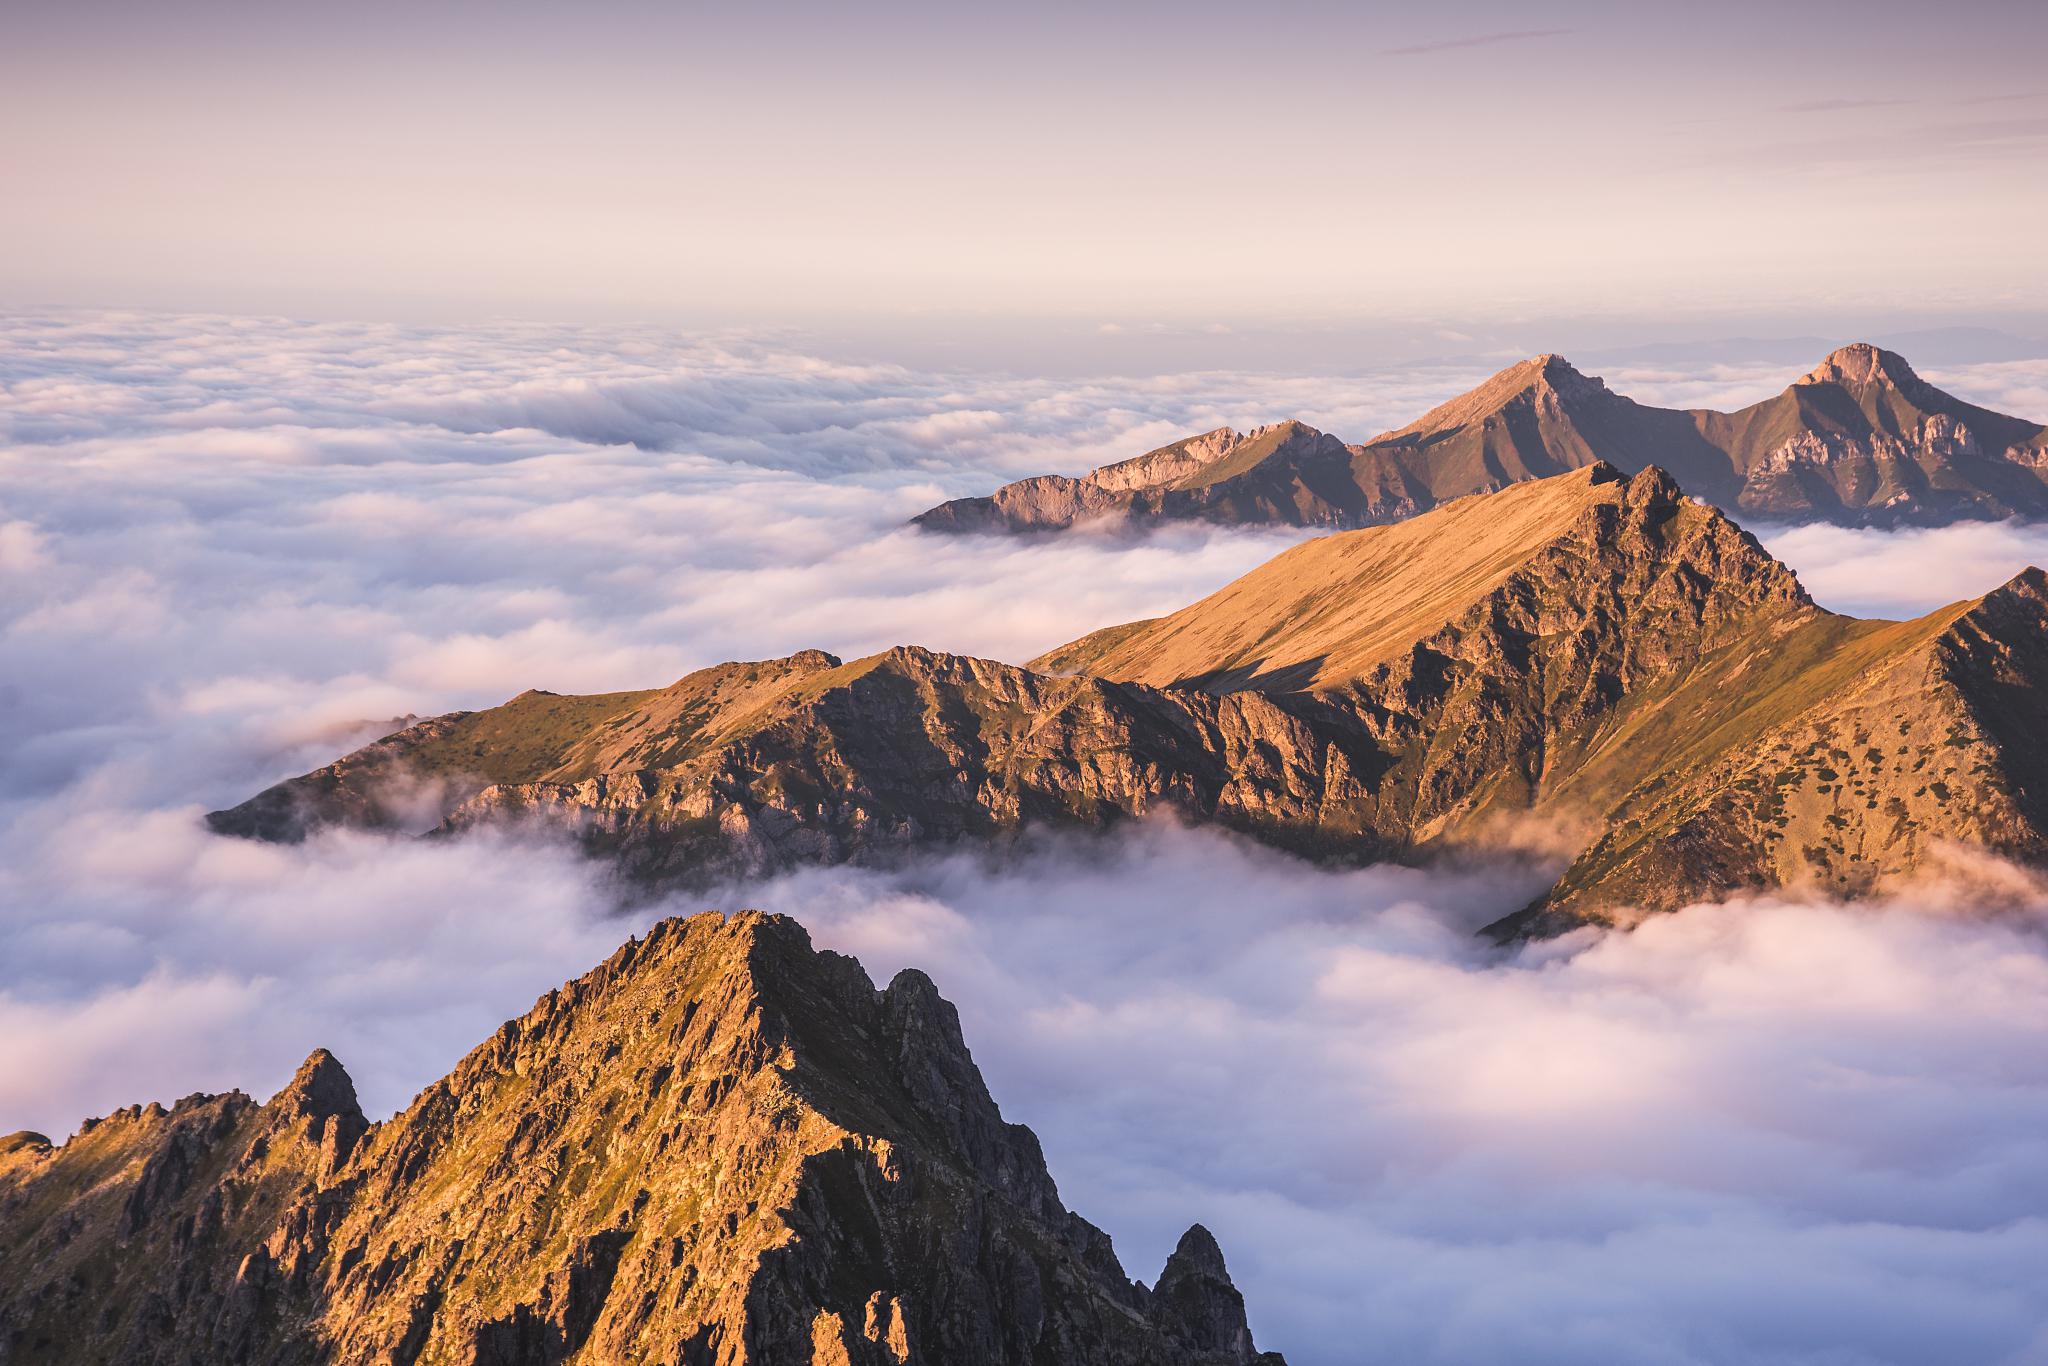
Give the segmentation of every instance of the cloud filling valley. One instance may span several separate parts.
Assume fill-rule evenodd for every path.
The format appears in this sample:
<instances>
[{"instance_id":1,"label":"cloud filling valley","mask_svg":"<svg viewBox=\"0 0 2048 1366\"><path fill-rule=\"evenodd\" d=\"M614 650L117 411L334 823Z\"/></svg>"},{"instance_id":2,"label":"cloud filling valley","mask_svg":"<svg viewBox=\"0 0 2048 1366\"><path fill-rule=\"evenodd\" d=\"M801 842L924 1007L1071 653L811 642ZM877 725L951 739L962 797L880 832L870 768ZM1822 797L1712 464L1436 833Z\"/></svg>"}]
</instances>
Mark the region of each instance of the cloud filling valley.
<instances>
[{"instance_id":1,"label":"cloud filling valley","mask_svg":"<svg viewBox=\"0 0 2048 1366\"><path fill-rule=\"evenodd\" d=\"M1505 953L1471 934L1545 884L1542 867L1319 870L1228 837L1154 822L1115 838L1042 835L1002 866L951 853L892 870L812 870L624 916L609 909L594 871L547 836L503 834L432 843L341 833L285 849L211 837L199 814L330 759L407 715L491 705L531 686L570 693L654 686L711 663L822 648L849 657L902 642L1017 661L1093 627L1174 609L1265 560L1300 534L1182 528L1144 539L948 540L903 527L924 506L1033 472L1077 472L1201 429L1297 417L1360 440L1483 379L1484 365L1311 378L1229 373L1058 382L825 361L786 338L498 326L465 331L114 313L0 318L0 1033L0 1128L64 1133L117 1105L239 1086L266 1095L317 1045L343 1057L374 1115L392 1113L490 1030L661 913L755 905L796 915L819 943L857 954L876 978L915 964L952 999L1005 1113L1038 1129L1067 1203L1113 1233L1131 1274L1150 1277L1189 1220L1217 1230L1264 1344L1296 1362L2016 1363L2048 1359L2048 896L2018 869L2015 910L1969 915L1937 886L1851 909L1760 899ZM1983 525L1901 533L1758 529L1829 608L1903 616L1984 591L2048 555L2048 528ZM1645 401L1747 403L1792 379L1781 365L1614 369L1610 384ZM1928 378L1989 407L2048 415L2048 361L1930 371Z\"/></svg>"}]
</instances>

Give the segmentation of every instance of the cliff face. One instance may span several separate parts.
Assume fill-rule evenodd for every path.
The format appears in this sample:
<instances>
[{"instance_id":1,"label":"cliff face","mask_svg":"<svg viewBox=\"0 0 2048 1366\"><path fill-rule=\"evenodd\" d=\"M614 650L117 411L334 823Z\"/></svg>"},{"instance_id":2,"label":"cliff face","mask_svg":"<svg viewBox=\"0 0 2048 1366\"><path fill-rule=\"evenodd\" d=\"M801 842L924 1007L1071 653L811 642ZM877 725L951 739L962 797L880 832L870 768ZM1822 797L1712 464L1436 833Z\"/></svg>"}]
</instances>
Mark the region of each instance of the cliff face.
<instances>
[{"instance_id":1,"label":"cliff face","mask_svg":"<svg viewBox=\"0 0 2048 1366\"><path fill-rule=\"evenodd\" d=\"M1958 520L2048 515L2048 428L1964 403L1920 379L1902 357L1868 344L1838 349L1810 373L1774 398L1732 414L1694 413L1701 435L1729 454L1731 491L1721 491L1727 505L1772 520L1822 520L1863 524L1938 524Z\"/></svg>"},{"instance_id":2,"label":"cliff face","mask_svg":"<svg viewBox=\"0 0 2048 1366\"><path fill-rule=\"evenodd\" d=\"M1774 520L1890 525L2048 514L2048 428L1970 405L1924 382L1896 354L1861 344L1841 348L1779 396L1740 411L1670 410L1634 403L1551 354L1524 361L1401 428L1357 446L1291 422L1243 437L1228 431L1210 433L1076 479L1045 477L1008 485L988 497L953 500L914 520L941 532L1053 530L1084 523L1137 526L1175 520L1356 528L1401 520L1450 500L1605 462L1632 474L1654 464L1669 471L1687 491L1728 509Z\"/></svg>"},{"instance_id":3,"label":"cliff face","mask_svg":"<svg viewBox=\"0 0 2048 1366\"><path fill-rule=\"evenodd\" d=\"M451 1363L529 1366L563 1362L797 1363L844 1366L975 1361L1234 1366L1281 1359L1257 1353L1213 1238L1192 1228L1152 1289L1126 1279L1105 1235L1063 1207L1031 1132L1003 1121L961 1039L956 1012L920 973L906 972L878 993L853 960L814 951L793 921L747 913L665 922L503 1028L390 1122L367 1125L341 1066L322 1052L267 1106L235 1094L117 1112L57 1148L31 1134L0 1142L0 1361L51 1362Z\"/></svg>"}]
</instances>

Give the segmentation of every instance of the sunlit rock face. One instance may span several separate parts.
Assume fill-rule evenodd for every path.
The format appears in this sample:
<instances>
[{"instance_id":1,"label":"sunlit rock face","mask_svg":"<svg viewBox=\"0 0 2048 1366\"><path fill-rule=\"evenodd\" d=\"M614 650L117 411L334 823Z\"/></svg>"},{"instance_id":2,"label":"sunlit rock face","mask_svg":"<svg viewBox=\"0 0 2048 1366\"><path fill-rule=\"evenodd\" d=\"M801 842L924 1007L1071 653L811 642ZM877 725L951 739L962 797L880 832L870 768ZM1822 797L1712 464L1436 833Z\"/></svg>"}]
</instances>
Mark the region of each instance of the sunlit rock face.
<instances>
[{"instance_id":1,"label":"sunlit rock face","mask_svg":"<svg viewBox=\"0 0 2048 1366\"><path fill-rule=\"evenodd\" d=\"M0 1151L0 1352L9 1360L161 1362L686 1362L937 1363L961 1361L1233 1366L1281 1361L1256 1350L1215 1240L1194 1227L1151 1290L1125 1277L1105 1234L1063 1207L1031 1131L1003 1120L965 1046L954 1009L921 973L906 970L878 992L853 959L815 951L794 921L750 913L667 921L507 1024L392 1121L368 1125L341 1065L322 1051L266 1106L234 1093L117 1112L56 1148L39 1135L14 1135Z\"/></svg>"}]
</instances>

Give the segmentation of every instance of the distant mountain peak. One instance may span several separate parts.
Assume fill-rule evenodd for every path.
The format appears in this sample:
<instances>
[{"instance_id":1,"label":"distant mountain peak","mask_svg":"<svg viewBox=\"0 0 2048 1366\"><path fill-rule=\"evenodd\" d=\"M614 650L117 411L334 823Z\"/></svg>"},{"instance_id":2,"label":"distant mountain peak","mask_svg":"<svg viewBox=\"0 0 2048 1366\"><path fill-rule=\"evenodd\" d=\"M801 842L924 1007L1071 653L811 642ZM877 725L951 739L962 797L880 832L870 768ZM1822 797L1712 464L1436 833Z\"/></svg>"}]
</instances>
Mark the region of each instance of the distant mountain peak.
<instances>
[{"instance_id":1,"label":"distant mountain peak","mask_svg":"<svg viewBox=\"0 0 2048 1366\"><path fill-rule=\"evenodd\" d=\"M1838 348L1798 382L1805 385L1836 384L1851 386L1885 385L1902 388L1919 386L1922 382L1902 356L1869 343L1857 342Z\"/></svg>"},{"instance_id":2,"label":"distant mountain peak","mask_svg":"<svg viewBox=\"0 0 2048 1366\"><path fill-rule=\"evenodd\" d=\"M1598 383L1599 381L1579 370L1565 357L1556 353L1543 353L1532 357L1522 363L1542 379L1554 383L1564 380L1578 380Z\"/></svg>"},{"instance_id":3,"label":"distant mountain peak","mask_svg":"<svg viewBox=\"0 0 2048 1366\"><path fill-rule=\"evenodd\" d=\"M1543 353L1507 367L1469 391L1435 407L1410 424L1375 437L1368 445L1375 446L1420 436L1429 436L1481 423L1528 395L1540 400L1548 395L1568 404L1614 398L1602 379L1584 374L1558 353Z\"/></svg>"},{"instance_id":4,"label":"distant mountain peak","mask_svg":"<svg viewBox=\"0 0 2048 1366\"><path fill-rule=\"evenodd\" d=\"M1579 370L1565 357L1551 352L1532 358L1528 363L1533 369L1532 384L1554 390L1561 394L1574 397L1614 397L1602 379Z\"/></svg>"},{"instance_id":5,"label":"distant mountain peak","mask_svg":"<svg viewBox=\"0 0 2048 1366\"><path fill-rule=\"evenodd\" d=\"M1356 446L1295 421L1267 424L1245 434L1222 428L1074 478L1047 475L1013 482L984 497L955 499L914 518L919 526L945 531L1036 531L1086 525L1135 527L1175 521L1358 528L1399 521L1462 497L1607 461L1626 473L1661 464L1695 497L1775 521L1825 521L1877 525L2048 515L2048 427L1977 406L1922 379L1898 353L1862 341L1839 347L1782 392L1737 411L1662 408L1637 402L1550 351L1519 360L1409 422Z\"/></svg>"}]
</instances>

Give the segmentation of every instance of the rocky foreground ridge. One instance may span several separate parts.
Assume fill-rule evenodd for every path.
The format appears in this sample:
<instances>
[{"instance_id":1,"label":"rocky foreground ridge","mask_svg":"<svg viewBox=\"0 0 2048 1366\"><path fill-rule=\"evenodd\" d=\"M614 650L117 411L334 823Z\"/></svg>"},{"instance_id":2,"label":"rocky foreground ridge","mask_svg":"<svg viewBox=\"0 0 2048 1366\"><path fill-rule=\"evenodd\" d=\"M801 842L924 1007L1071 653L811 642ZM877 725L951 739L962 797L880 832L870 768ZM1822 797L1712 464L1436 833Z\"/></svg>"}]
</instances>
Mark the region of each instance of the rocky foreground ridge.
<instances>
[{"instance_id":1,"label":"rocky foreground ridge","mask_svg":"<svg viewBox=\"0 0 2048 1366\"><path fill-rule=\"evenodd\" d=\"M0 1361L27 1363L355 1363L487 1366L662 1362L690 1366L930 1366L963 1362L1156 1366L1282 1366L1279 1355L1257 1353L1215 1240L1191 1227L1152 1288L1126 1279L1106 1235L1063 1207L1032 1133L1002 1120L961 1038L957 1014L922 974L907 970L878 993L854 960L814 949L794 921L752 913L666 921L503 1027L391 1121L367 1123L342 1065L318 1051L267 1105L235 1093L117 1111L57 1147L33 1133L0 1139Z\"/></svg>"},{"instance_id":2,"label":"rocky foreground ridge","mask_svg":"<svg viewBox=\"0 0 2048 1366\"><path fill-rule=\"evenodd\" d=\"M1311 857L1357 863L1527 843L1536 830L1567 866L1552 890L1500 933L1554 930L1771 887L1854 897L1919 875L1955 845L2031 861L2048 853L2048 579L2031 569L1995 592L1903 623L1858 620L1823 611L1753 538L1653 467L1630 478L1601 465L1453 503L1408 522L1307 541L1184 611L1091 634L1022 667L904 647L848 663L819 652L704 669L664 689L581 698L529 692L498 708L426 721L210 818L221 832L290 841L331 824L404 829L423 803L440 835L532 817L562 821L637 884L684 886L815 862L877 862L939 844L999 845L1029 826L1097 829L1156 813L1224 827Z\"/></svg>"},{"instance_id":3,"label":"rocky foreground ridge","mask_svg":"<svg viewBox=\"0 0 2048 1366\"><path fill-rule=\"evenodd\" d=\"M1080 525L1141 526L1176 521L1362 528L1408 518L1449 500L1606 461L1631 474L1654 464L1670 471L1687 491L1732 511L1775 521L1826 521L1860 525L1939 524L1968 519L2048 516L2048 428L1966 403L1925 382L1895 353L1859 343L1839 349L1781 394L1738 412L1663 409L1634 402L1551 354L1521 362L1409 424L1357 446L1293 420L1245 433L1219 429L1077 477L1043 476L1011 483L987 496L953 500L922 513L914 522L934 531L1043 532Z\"/></svg>"}]
</instances>

